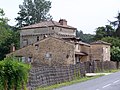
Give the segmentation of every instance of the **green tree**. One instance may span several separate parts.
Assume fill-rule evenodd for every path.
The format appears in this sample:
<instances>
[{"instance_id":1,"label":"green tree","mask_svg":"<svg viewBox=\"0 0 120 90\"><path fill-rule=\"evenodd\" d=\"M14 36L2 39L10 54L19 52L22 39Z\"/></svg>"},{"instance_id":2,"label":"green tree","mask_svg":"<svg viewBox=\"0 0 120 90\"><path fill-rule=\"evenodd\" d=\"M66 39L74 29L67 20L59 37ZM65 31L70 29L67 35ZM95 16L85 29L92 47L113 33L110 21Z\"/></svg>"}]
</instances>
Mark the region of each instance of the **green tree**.
<instances>
[{"instance_id":1,"label":"green tree","mask_svg":"<svg viewBox=\"0 0 120 90\"><path fill-rule=\"evenodd\" d=\"M80 30L79 32L77 29L76 33L76 37L80 38L83 42L90 43L94 41L94 35L90 34L84 34L83 31Z\"/></svg>"},{"instance_id":2,"label":"green tree","mask_svg":"<svg viewBox=\"0 0 120 90\"><path fill-rule=\"evenodd\" d=\"M101 26L103 27L98 27L95 32L96 32L96 34L94 38L97 40L99 40L103 38L104 37L110 36L110 37L114 36L114 34L115 30L111 27L113 26L107 25L105 27Z\"/></svg>"},{"instance_id":3,"label":"green tree","mask_svg":"<svg viewBox=\"0 0 120 90\"><path fill-rule=\"evenodd\" d=\"M16 19L17 22L18 20L17 26L20 27L21 27L33 24L38 23L41 21L52 19L51 15L48 13L51 7L51 2L50 1L42 0L24 0L23 5L19 5L20 11L18 13L19 15Z\"/></svg>"},{"instance_id":4,"label":"green tree","mask_svg":"<svg viewBox=\"0 0 120 90\"><path fill-rule=\"evenodd\" d=\"M116 47L114 45L111 49L111 59L112 61L116 61L117 63L117 68L119 68L120 56L120 47Z\"/></svg>"},{"instance_id":5,"label":"green tree","mask_svg":"<svg viewBox=\"0 0 120 90\"><path fill-rule=\"evenodd\" d=\"M120 47L120 39L117 37L104 37L100 40L110 43L111 43L111 46Z\"/></svg>"},{"instance_id":6,"label":"green tree","mask_svg":"<svg viewBox=\"0 0 120 90\"><path fill-rule=\"evenodd\" d=\"M95 38L97 40L98 40L106 36L106 34L105 27L98 27L95 32L96 33Z\"/></svg>"},{"instance_id":7,"label":"green tree","mask_svg":"<svg viewBox=\"0 0 120 90\"><path fill-rule=\"evenodd\" d=\"M22 90L20 89L25 90L26 84L28 80L28 72L30 68L30 66L21 62L18 62L18 60L14 58L8 57L4 59L5 60L0 61L0 90Z\"/></svg>"},{"instance_id":8,"label":"green tree","mask_svg":"<svg viewBox=\"0 0 120 90\"><path fill-rule=\"evenodd\" d=\"M10 52L11 43L12 45L14 43L17 48L19 47L19 33L16 31L11 30L10 26L8 24L8 20L5 16L4 18L5 13L4 13L3 9L0 9L0 60L2 60L8 52L9 54Z\"/></svg>"},{"instance_id":9,"label":"green tree","mask_svg":"<svg viewBox=\"0 0 120 90\"><path fill-rule=\"evenodd\" d=\"M115 36L116 35L118 37L120 37L120 13L118 13L118 14L115 18L118 20L114 21L109 21L111 25L115 26L113 27L116 28Z\"/></svg>"}]
</instances>

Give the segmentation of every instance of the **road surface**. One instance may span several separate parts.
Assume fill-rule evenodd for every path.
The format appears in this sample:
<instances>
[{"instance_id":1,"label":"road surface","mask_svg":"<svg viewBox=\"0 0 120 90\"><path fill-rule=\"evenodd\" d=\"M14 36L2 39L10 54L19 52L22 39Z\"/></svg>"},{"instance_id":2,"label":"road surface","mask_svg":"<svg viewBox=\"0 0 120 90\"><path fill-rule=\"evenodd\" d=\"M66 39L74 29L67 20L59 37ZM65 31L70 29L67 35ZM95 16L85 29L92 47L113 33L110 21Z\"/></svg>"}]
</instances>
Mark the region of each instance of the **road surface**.
<instances>
[{"instance_id":1,"label":"road surface","mask_svg":"<svg viewBox=\"0 0 120 90\"><path fill-rule=\"evenodd\" d=\"M73 85L68 86L56 89L54 90L120 90L120 72L117 72L106 76L104 76L94 79L84 82L75 84Z\"/></svg>"}]
</instances>

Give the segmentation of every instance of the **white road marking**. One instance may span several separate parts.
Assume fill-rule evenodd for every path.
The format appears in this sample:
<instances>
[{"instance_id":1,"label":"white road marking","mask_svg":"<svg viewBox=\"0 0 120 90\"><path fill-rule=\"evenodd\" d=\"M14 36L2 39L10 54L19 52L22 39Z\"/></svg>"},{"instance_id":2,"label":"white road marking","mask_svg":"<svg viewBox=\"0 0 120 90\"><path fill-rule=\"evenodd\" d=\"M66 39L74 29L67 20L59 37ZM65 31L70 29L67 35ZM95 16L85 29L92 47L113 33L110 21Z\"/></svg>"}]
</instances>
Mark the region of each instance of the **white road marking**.
<instances>
[{"instance_id":1,"label":"white road marking","mask_svg":"<svg viewBox=\"0 0 120 90\"><path fill-rule=\"evenodd\" d=\"M120 80L117 80L112 83L116 83L120 81Z\"/></svg>"},{"instance_id":2,"label":"white road marking","mask_svg":"<svg viewBox=\"0 0 120 90\"><path fill-rule=\"evenodd\" d=\"M95 89L98 90L100 89Z\"/></svg>"},{"instance_id":3,"label":"white road marking","mask_svg":"<svg viewBox=\"0 0 120 90\"><path fill-rule=\"evenodd\" d=\"M108 84L104 86L101 88L105 88L111 85L112 84Z\"/></svg>"}]
</instances>

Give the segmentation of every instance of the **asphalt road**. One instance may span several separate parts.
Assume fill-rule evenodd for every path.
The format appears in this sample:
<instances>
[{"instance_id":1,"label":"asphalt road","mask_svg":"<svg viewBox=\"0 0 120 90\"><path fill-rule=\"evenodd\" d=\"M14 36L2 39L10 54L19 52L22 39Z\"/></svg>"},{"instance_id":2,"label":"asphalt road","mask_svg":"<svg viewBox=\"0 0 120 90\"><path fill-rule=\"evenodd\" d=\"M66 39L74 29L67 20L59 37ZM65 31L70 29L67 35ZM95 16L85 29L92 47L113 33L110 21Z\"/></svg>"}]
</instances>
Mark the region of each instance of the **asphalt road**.
<instances>
[{"instance_id":1,"label":"asphalt road","mask_svg":"<svg viewBox=\"0 0 120 90\"><path fill-rule=\"evenodd\" d=\"M57 89L54 90L120 90L120 72L117 72L106 76L102 76L102 77L90 80L85 82L79 83L72 85L64 87Z\"/></svg>"}]
</instances>

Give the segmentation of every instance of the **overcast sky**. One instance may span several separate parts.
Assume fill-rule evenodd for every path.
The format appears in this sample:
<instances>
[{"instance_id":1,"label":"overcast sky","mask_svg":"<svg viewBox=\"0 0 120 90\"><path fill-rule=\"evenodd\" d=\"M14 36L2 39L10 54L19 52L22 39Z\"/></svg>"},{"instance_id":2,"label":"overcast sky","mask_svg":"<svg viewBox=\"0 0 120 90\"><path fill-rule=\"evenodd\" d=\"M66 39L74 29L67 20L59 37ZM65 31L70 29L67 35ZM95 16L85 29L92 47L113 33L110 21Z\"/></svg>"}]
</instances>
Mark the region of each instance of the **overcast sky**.
<instances>
[{"instance_id":1,"label":"overcast sky","mask_svg":"<svg viewBox=\"0 0 120 90\"><path fill-rule=\"evenodd\" d=\"M94 33L95 29L99 26L103 26L109 24L108 21L109 20L115 20L114 17L117 16L118 12L119 10L120 12L120 0L50 0L52 3L52 8L50 9L50 13L53 17L53 20L58 21L60 20L58 19L65 19L67 20L69 25L76 27L78 30L82 30L85 33ZM16 23L14 19L14 18L18 16L17 14L19 10L19 4L22 4L23 0L0 0L0 8L3 8L5 12L6 15L10 20L9 24L11 25L15 25Z\"/></svg>"}]
</instances>

